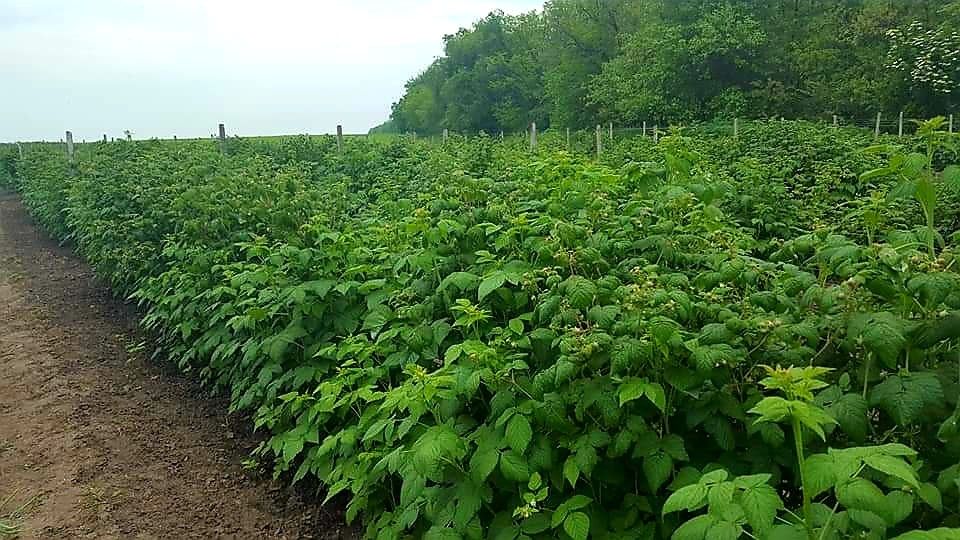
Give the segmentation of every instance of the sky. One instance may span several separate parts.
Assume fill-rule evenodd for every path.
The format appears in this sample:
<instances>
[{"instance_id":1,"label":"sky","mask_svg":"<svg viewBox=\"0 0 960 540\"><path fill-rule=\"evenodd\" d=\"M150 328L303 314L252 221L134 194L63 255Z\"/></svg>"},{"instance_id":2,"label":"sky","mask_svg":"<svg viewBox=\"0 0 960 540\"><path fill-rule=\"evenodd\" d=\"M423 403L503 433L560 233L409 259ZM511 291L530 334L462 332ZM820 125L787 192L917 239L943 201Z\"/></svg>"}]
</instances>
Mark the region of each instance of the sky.
<instances>
[{"instance_id":1,"label":"sky","mask_svg":"<svg viewBox=\"0 0 960 540\"><path fill-rule=\"evenodd\" d=\"M210 136L223 121L230 136L333 132L340 123L346 133L363 133L388 118L391 104L402 96L404 83L442 53L442 38L497 9L516 14L541 7L544 0L83 0L0 0L0 141L31 140L58 140L70 129L76 141L123 136L123 130L132 130L135 139Z\"/></svg>"}]
</instances>

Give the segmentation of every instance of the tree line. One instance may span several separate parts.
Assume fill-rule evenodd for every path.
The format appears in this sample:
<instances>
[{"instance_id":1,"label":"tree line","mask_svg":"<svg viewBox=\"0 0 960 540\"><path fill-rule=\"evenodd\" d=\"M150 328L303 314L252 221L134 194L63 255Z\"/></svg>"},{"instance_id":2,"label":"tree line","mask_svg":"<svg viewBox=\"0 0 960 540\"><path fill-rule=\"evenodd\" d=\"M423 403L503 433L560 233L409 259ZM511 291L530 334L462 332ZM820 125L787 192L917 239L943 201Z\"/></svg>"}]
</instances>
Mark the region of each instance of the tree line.
<instances>
[{"instance_id":1,"label":"tree line","mask_svg":"<svg viewBox=\"0 0 960 540\"><path fill-rule=\"evenodd\" d=\"M444 54L406 84L404 95L393 106L390 121L375 130L384 131L435 133L447 128L456 131L516 131L529 125L579 127L610 121L635 126L644 121L690 121L732 116L810 118L833 115L860 119L880 110L905 110L916 117L943 114L957 107L960 77L960 0L631 0L550 0L540 10L514 16L495 11L471 26L444 37Z\"/></svg>"}]
</instances>

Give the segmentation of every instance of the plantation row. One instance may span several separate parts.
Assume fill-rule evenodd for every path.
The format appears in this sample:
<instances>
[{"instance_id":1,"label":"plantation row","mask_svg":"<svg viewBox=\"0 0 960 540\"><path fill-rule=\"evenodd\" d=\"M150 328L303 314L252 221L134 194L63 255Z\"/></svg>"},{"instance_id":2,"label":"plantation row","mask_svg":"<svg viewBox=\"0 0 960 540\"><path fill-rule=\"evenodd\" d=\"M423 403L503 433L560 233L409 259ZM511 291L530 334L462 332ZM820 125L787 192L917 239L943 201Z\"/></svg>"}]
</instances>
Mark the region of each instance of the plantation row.
<instances>
[{"instance_id":1,"label":"plantation row","mask_svg":"<svg viewBox=\"0 0 960 540\"><path fill-rule=\"evenodd\" d=\"M0 150L0 168L47 231L72 244L115 288L141 303L161 354L230 397L233 411L246 410L270 436L256 454L290 481L319 482L327 494L347 501L348 518L363 518L369 538L484 539L570 538L705 539L959 538L960 529L960 274L956 273L960 199L957 141L932 121L900 146L875 146L871 135L795 123L752 126L736 138L704 136L617 140L599 162L558 152L530 155L521 141L453 140L442 146L409 140L353 141L339 154L333 139L232 140L224 157L212 142L147 142L82 145L72 166L58 149Z\"/></svg>"}]
</instances>

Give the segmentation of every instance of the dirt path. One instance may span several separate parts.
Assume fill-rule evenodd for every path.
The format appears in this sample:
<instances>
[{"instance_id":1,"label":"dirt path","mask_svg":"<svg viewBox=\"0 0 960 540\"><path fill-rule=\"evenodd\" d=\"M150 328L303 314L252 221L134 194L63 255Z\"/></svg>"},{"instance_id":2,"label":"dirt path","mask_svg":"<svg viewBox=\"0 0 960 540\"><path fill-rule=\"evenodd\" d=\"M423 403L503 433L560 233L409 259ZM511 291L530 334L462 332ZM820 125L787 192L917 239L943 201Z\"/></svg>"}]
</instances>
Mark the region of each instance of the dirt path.
<instances>
[{"instance_id":1,"label":"dirt path","mask_svg":"<svg viewBox=\"0 0 960 540\"><path fill-rule=\"evenodd\" d=\"M112 297L106 287L95 280L88 266L37 230L15 195L0 192L0 502L12 495L14 499L0 510L0 518L29 500L21 538L340 538L342 518L300 501L295 494L262 480L252 479L240 466L252 443L246 437L234 433L222 402L206 398L196 385L156 367L131 350L139 343L133 311Z\"/></svg>"}]
</instances>

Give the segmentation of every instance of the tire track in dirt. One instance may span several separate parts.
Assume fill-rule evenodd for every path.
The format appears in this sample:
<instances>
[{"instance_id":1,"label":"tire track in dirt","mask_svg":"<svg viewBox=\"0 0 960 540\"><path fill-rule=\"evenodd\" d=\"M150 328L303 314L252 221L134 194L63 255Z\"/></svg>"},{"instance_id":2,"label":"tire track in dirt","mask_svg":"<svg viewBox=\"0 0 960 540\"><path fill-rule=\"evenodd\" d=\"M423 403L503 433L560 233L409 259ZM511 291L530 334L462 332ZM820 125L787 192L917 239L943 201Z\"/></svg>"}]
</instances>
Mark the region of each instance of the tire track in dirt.
<instances>
[{"instance_id":1,"label":"tire track in dirt","mask_svg":"<svg viewBox=\"0 0 960 540\"><path fill-rule=\"evenodd\" d=\"M38 230L14 194L0 192L0 501L13 494L13 500L0 514L32 499L23 524L22 538L348 538L341 511L326 510L301 500L297 493L264 480L251 478L239 465L254 443L226 418L226 403L205 397L196 384L148 363L140 354L127 352L142 339L136 331L136 312L112 296L107 287L97 282L89 266Z\"/></svg>"}]
</instances>

